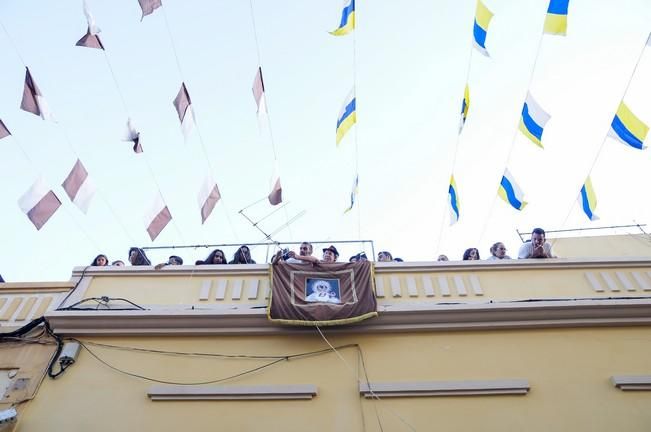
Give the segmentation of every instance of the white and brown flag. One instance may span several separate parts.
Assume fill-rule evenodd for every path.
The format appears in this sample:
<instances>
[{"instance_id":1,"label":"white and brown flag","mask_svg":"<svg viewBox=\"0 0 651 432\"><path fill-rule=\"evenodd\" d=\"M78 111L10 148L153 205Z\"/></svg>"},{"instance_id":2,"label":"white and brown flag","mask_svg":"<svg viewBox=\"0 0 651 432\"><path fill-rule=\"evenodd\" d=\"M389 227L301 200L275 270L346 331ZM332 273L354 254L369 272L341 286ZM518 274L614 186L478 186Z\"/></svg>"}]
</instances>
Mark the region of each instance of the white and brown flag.
<instances>
[{"instance_id":1,"label":"white and brown flag","mask_svg":"<svg viewBox=\"0 0 651 432\"><path fill-rule=\"evenodd\" d=\"M140 132L137 131L134 126L130 117L127 122L127 130L123 141L128 141L133 143L133 151L136 153L142 153L143 151L142 144L141 146Z\"/></svg>"},{"instance_id":2,"label":"white and brown flag","mask_svg":"<svg viewBox=\"0 0 651 432\"><path fill-rule=\"evenodd\" d=\"M0 120L0 139L4 138L12 134L10 132L2 120Z\"/></svg>"},{"instance_id":3,"label":"white and brown flag","mask_svg":"<svg viewBox=\"0 0 651 432\"><path fill-rule=\"evenodd\" d=\"M252 88L253 95L257 106L257 114L260 115L266 113L267 111L265 96L265 88L262 73L261 67L258 67L254 80Z\"/></svg>"},{"instance_id":4,"label":"white and brown flag","mask_svg":"<svg viewBox=\"0 0 651 432\"><path fill-rule=\"evenodd\" d=\"M84 47L95 48L104 50L104 47L98 35L101 30L96 24L94 18L89 9L86 1L84 0L83 5L83 9L87 20L88 26L86 34L78 41L77 40L76 46L80 46Z\"/></svg>"},{"instance_id":5,"label":"white and brown flag","mask_svg":"<svg viewBox=\"0 0 651 432\"><path fill-rule=\"evenodd\" d=\"M90 179L86 170L81 161L78 158L75 164L63 183L62 186L70 199L83 213L87 213L90 203L95 193L95 187Z\"/></svg>"},{"instance_id":6,"label":"white and brown flag","mask_svg":"<svg viewBox=\"0 0 651 432\"><path fill-rule=\"evenodd\" d=\"M26 74L23 95L20 108L21 109L39 116L45 120L52 120L53 117L41 92L34 80L28 68L26 68Z\"/></svg>"},{"instance_id":7,"label":"white and brown flag","mask_svg":"<svg viewBox=\"0 0 651 432\"><path fill-rule=\"evenodd\" d=\"M194 122L194 116L190 97L184 82L182 85L176 97L173 102L173 104L178 114L184 138L187 139L192 129Z\"/></svg>"},{"instance_id":8,"label":"white and brown flag","mask_svg":"<svg viewBox=\"0 0 651 432\"><path fill-rule=\"evenodd\" d=\"M142 11L142 15L141 20L146 16L152 13L158 8L162 6L162 4L161 0L138 0Z\"/></svg>"},{"instance_id":9,"label":"white and brown flag","mask_svg":"<svg viewBox=\"0 0 651 432\"><path fill-rule=\"evenodd\" d=\"M146 228L151 240L154 241L172 219L171 213L159 193L155 199L145 216L145 222Z\"/></svg>"},{"instance_id":10,"label":"white and brown flag","mask_svg":"<svg viewBox=\"0 0 651 432\"><path fill-rule=\"evenodd\" d=\"M268 199L271 205L277 205L281 203L282 201L282 189L279 177L276 177L276 180L272 189L269 195L268 194Z\"/></svg>"},{"instance_id":11,"label":"white and brown flag","mask_svg":"<svg viewBox=\"0 0 651 432\"><path fill-rule=\"evenodd\" d=\"M217 184L213 180L210 176L207 176L202 185L198 195L198 204L201 212L202 224L205 222L212 212L215 206L221 197Z\"/></svg>"},{"instance_id":12,"label":"white and brown flag","mask_svg":"<svg viewBox=\"0 0 651 432\"><path fill-rule=\"evenodd\" d=\"M19 206L24 213L28 216L29 220L33 223L37 230L40 230L56 211L61 206L61 202L51 189L47 187L40 177L18 201Z\"/></svg>"}]
</instances>

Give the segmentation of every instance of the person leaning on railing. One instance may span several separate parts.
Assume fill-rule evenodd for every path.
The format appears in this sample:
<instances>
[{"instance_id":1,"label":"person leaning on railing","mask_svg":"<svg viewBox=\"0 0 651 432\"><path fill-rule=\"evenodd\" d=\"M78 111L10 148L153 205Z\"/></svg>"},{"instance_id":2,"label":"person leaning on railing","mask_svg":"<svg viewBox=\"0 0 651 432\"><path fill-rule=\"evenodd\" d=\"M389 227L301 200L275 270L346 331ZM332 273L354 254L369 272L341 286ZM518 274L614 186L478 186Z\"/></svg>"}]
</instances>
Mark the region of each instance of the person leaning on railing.
<instances>
[{"instance_id":1,"label":"person leaning on railing","mask_svg":"<svg viewBox=\"0 0 651 432\"><path fill-rule=\"evenodd\" d=\"M553 254L551 244L545 241L545 231L541 228L536 228L532 231L531 240L521 245L518 254L518 259L541 258L557 258Z\"/></svg>"}]
</instances>

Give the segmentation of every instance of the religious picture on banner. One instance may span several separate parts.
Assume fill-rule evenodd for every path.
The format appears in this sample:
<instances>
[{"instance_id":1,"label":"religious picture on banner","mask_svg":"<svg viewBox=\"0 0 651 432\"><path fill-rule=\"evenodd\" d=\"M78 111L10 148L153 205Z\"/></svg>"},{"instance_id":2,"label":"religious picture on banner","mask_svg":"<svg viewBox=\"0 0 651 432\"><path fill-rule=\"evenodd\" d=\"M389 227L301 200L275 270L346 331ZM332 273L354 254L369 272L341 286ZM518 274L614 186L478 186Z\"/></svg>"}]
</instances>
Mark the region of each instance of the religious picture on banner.
<instances>
[{"instance_id":1,"label":"religious picture on banner","mask_svg":"<svg viewBox=\"0 0 651 432\"><path fill-rule=\"evenodd\" d=\"M271 270L271 289L267 311L267 316L271 321L287 325L320 326L352 324L377 315L377 304L375 294L372 262L361 261L354 263L319 263L315 265L281 262L275 263Z\"/></svg>"},{"instance_id":2,"label":"religious picture on banner","mask_svg":"<svg viewBox=\"0 0 651 432\"><path fill-rule=\"evenodd\" d=\"M306 302L323 302L341 304L341 295L339 279L319 279L307 278L305 281Z\"/></svg>"}]
</instances>

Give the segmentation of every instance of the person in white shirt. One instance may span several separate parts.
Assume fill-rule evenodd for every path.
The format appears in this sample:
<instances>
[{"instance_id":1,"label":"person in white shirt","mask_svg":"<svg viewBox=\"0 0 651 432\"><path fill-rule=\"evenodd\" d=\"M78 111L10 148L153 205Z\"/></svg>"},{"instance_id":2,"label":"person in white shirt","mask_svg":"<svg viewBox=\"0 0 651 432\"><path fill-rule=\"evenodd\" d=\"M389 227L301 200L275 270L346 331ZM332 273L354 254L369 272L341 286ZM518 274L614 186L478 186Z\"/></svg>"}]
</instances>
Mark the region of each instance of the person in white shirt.
<instances>
[{"instance_id":1,"label":"person in white shirt","mask_svg":"<svg viewBox=\"0 0 651 432\"><path fill-rule=\"evenodd\" d=\"M545 241L545 231L541 228L536 228L532 231L531 240L523 244L520 248L518 254L518 259L543 258L557 258L553 254L551 244Z\"/></svg>"}]
</instances>

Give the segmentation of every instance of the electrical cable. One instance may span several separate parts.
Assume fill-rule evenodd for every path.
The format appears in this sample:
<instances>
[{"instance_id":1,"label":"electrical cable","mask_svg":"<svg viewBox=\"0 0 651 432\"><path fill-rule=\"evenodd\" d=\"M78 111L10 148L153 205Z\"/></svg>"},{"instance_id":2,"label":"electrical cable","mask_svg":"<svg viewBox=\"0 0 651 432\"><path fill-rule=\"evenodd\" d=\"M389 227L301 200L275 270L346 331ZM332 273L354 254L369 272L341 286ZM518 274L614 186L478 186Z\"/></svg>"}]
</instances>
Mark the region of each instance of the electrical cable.
<instances>
[{"instance_id":1,"label":"electrical cable","mask_svg":"<svg viewBox=\"0 0 651 432\"><path fill-rule=\"evenodd\" d=\"M343 357L324 335L319 326L315 326L318 333L330 348L339 358L349 370L351 372L355 375L358 384L362 383L356 373ZM374 393L371 387L363 356L363 353L359 344L354 344L358 351L358 355L360 356L365 376L366 384L373 399L378 401L382 400L378 395ZM412 431L417 431L414 427L401 416L391 409L387 407L383 407L388 411L395 416ZM376 415L380 429L383 430L380 422L379 415L376 407Z\"/></svg>"}]
</instances>

